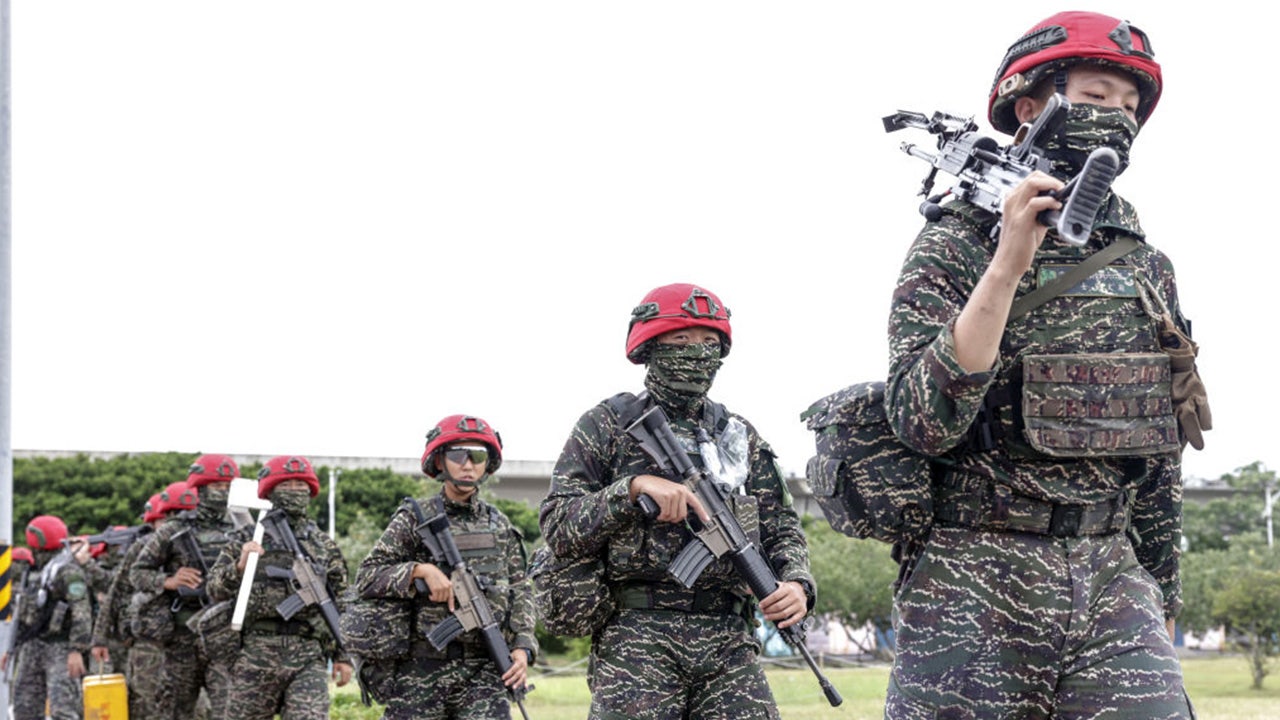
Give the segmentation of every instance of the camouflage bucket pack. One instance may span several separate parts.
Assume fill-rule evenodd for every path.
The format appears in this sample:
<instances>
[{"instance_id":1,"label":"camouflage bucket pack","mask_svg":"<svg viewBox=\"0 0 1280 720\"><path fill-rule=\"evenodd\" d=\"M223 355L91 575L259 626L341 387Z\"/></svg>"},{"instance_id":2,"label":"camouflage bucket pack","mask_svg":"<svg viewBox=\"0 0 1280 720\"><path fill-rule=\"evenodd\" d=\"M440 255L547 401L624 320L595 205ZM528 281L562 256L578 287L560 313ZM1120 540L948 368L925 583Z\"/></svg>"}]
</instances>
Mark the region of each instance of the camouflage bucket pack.
<instances>
[{"instance_id":1,"label":"camouflage bucket pack","mask_svg":"<svg viewBox=\"0 0 1280 720\"><path fill-rule=\"evenodd\" d=\"M193 615L187 623L187 627L195 634L206 657L213 663L229 666L240 652L241 646L241 632L231 629L235 600L226 600L214 604Z\"/></svg>"},{"instance_id":2,"label":"camouflage bucket pack","mask_svg":"<svg viewBox=\"0 0 1280 720\"><path fill-rule=\"evenodd\" d=\"M815 435L817 454L808 461L806 475L818 503L833 529L855 538L872 538L894 544L922 538L931 525L933 505L931 488L932 470L930 460L902 444L892 431L884 411L884 385L881 381L854 384L815 402L800 418Z\"/></svg>"},{"instance_id":3,"label":"camouflage bucket pack","mask_svg":"<svg viewBox=\"0 0 1280 720\"><path fill-rule=\"evenodd\" d=\"M413 617L415 604L413 600L394 598L363 598L352 589L347 592L345 611L341 614L340 625L347 652L359 659L385 661L405 658L410 655Z\"/></svg>"},{"instance_id":4,"label":"camouflage bucket pack","mask_svg":"<svg viewBox=\"0 0 1280 720\"><path fill-rule=\"evenodd\" d=\"M534 600L544 627L553 634L568 636L590 636L603 627L616 609L616 602L605 580L605 564L603 558L595 557L564 559L556 557L545 545L534 554L529 567L529 576L534 586Z\"/></svg>"}]
</instances>

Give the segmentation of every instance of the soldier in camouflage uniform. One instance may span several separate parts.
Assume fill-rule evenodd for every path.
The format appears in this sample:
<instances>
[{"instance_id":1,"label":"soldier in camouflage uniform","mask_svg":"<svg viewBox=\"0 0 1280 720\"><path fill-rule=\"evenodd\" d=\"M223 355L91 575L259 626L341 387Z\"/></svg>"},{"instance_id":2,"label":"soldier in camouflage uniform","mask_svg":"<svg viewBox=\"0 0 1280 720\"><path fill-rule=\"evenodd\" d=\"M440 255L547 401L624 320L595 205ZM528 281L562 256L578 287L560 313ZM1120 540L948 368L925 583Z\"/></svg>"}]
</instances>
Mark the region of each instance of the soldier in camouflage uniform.
<instances>
[{"instance_id":1,"label":"soldier in camouflage uniform","mask_svg":"<svg viewBox=\"0 0 1280 720\"><path fill-rule=\"evenodd\" d=\"M1014 301L1095 251L1128 238L1145 239L1132 207L1116 194L1108 196L1085 247L1066 245L1036 219L1040 212L1061 207L1049 193L1078 172L1092 148L1110 146L1126 164L1130 143L1157 103L1162 78L1145 35L1121 20L1092 13L1069 12L1046 19L1011 47L992 89L989 119L1003 133L1035 119L1055 89L1073 104L1065 124L1043 147L1054 175L1034 173L1006 198L998 238L990 234L997 218L962 201L945 204L941 218L924 226L905 261L892 303L887 411L901 441L938 461L933 529L895 597L897 653L888 691L885 718L1192 718L1170 636L1181 603L1178 565L1181 517L1179 422L1187 438L1199 439L1198 417L1178 416L1156 316L1170 316L1186 335L1169 258L1146 243L1074 287L1018 317L1010 311Z\"/></svg>"},{"instance_id":2,"label":"soldier in camouflage uniform","mask_svg":"<svg viewBox=\"0 0 1280 720\"><path fill-rule=\"evenodd\" d=\"M627 434L623 419L654 402L664 409L675 433L693 454L695 428L706 429L725 455L740 457L738 476L724 479L737 486L729 498L740 523L754 538L781 581L777 591L758 601L765 618L785 628L801 621L813 605L815 591L802 529L772 450L749 423L706 396L731 342L729 311L714 294L691 284L672 284L652 290L633 312L625 351L630 362L647 364L644 394L616 396L587 411L577 423L554 469L552 487L540 510L540 527L555 556L562 558L606 557L607 579L620 608L593 636L589 673L593 719L778 718L778 711L757 656L761 649L753 637L755 601L727 558L716 559L700 576L692 589L686 589L667 573L668 564L693 536L685 521L690 512L706 519L706 511L688 486L660 476L660 470ZM641 493L653 499L660 512L650 521L636 503Z\"/></svg>"},{"instance_id":3,"label":"soldier in camouflage uniform","mask_svg":"<svg viewBox=\"0 0 1280 720\"><path fill-rule=\"evenodd\" d=\"M68 532L64 522L56 516L42 515L33 519L26 528L26 539L36 561L31 570L40 572L39 580L28 583L21 601L17 643L18 667L13 702L13 720L44 720L47 699L52 720L81 720L83 709L80 679L85 673L85 655L89 648L92 620L88 584L81 566L64 545ZM7 667L10 657L0 656L0 669Z\"/></svg>"},{"instance_id":4,"label":"soldier in camouflage uniform","mask_svg":"<svg viewBox=\"0 0 1280 720\"><path fill-rule=\"evenodd\" d=\"M144 540L136 558L130 567L131 583L139 590L162 590L170 603L172 630L164 644L164 662L172 695L172 717L176 720L187 720L197 717L201 689L207 691L213 719L223 718L229 680L227 667L204 656L197 636L188 626L188 621L209 603L204 574L228 542L228 535L234 526L227 514L227 501L231 480L239 475L238 465L228 455L204 454L193 463L181 492L195 497L194 510L182 512Z\"/></svg>"},{"instance_id":5,"label":"soldier in camouflage uniform","mask_svg":"<svg viewBox=\"0 0 1280 720\"><path fill-rule=\"evenodd\" d=\"M91 654L95 660L123 671L129 688L128 699L130 718L162 717L164 711L157 705L155 693L145 690L163 682L163 647L157 644L149 648L136 646L131 622L130 603L134 591L129 570L144 545L140 540L129 545L118 565L93 626ZM157 529L167 517L163 511L161 494L157 493L147 500L141 520ZM135 663L150 669L155 681L149 684L136 674ZM152 662L145 662L150 649Z\"/></svg>"},{"instance_id":6,"label":"soldier in camouflage uniform","mask_svg":"<svg viewBox=\"0 0 1280 720\"><path fill-rule=\"evenodd\" d=\"M235 530L212 567L206 588L215 601L235 599L243 580L253 584L244 618L241 652L230 668L230 687L225 716L239 720L271 720L278 712L283 720L316 720L327 718L330 704L326 665L332 660L333 675L340 687L350 681L352 667L323 620L318 605L307 605L287 621L276 610L279 604L296 593L289 579L268 577L268 567L291 569L295 558L283 544L268 536L260 544L252 540L253 527ZM308 504L319 493L319 481L308 459L297 456L278 456L267 461L259 474L259 497L271 500L273 508L283 511L301 549L326 580L332 597L339 598L347 586L347 568L339 547L307 516ZM261 554L253 578L243 579L249 553Z\"/></svg>"},{"instance_id":7,"label":"soldier in camouflage uniform","mask_svg":"<svg viewBox=\"0 0 1280 720\"><path fill-rule=\"evenodd\" d=\"M534 633L536 615L526 571L527 557L520 532L502 512L479 497L478 488L501 464L501 439L488 423L474 416L454 415L442 419L429 434L421 465L423 472L444 484L440 494L419 501L426 518L445 513L450 531L468 567L483 579L482 588L509 645L511 667L501 676L478 628L467 631L438 651L427 640L425 636L455 608L454 585L414 529L419 522L410 508L402 505L369 555L362 561L357 577L357 589L365 598L401 598L417 601L411 626L387 630L411 633L410 656L389 667L374 665L361 668L366 685L386 706L385 719L505 720L512 715L505 688L523 688L538 648ZM414 581L422 580L430 594L423 598Z\"/></svg>"}]
</instances>

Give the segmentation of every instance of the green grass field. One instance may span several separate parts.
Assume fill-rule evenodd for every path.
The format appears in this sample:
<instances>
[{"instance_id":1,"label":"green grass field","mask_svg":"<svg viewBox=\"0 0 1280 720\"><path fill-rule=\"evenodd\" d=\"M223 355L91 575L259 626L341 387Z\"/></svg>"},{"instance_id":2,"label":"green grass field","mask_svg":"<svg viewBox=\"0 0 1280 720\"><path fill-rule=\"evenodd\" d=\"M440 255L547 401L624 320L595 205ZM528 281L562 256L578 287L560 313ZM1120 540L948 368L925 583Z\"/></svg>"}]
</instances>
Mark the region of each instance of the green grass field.
<instances>
[{"instance_id":1,"label":"green grass field","mask_svg":"<svg viewBox=\"0 0 1280 720\"><path fill-rule=\"evenodd\" d=\"M883 666L849 668L827 668L826 673L845 700L838 709L828 706L816 681L807 670L769 669L768 676L783 718L787 720L880 720L889 668ZM1185 683L1200 720L1275 720L1280 717L1280 677L1271 677L1262 691L1251 690L1249 672L1244 660L1238 656L1213 656L1187 658L1183 663ZM526 708L531 720L572 720L586 718L590 700L584 677L581 673L545 676L534 673L535 689L528 697ZM381 709L360 706L357 691L350 687L335 690L331 717L340 720L375 720L381 716ZM520 720L520 714L513 709L513 718Z\"/></svg>"}]
</instances>

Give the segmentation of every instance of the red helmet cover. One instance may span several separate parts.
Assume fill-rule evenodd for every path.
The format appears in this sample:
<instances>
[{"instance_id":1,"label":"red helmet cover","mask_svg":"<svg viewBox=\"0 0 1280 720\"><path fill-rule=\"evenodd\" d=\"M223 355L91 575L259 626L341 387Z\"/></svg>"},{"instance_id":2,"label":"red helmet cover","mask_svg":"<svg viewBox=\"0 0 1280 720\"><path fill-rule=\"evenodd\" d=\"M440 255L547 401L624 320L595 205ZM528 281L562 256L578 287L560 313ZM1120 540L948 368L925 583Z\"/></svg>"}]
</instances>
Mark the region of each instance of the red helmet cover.
<instances>
[{"instance_id":1,"label":"red helmet cover","mask_svg":"<svg viewBox=\"0 0 1280 720\"><path fill-rule=\"evenodd\" d=\"M1141 96L1137 117L1139 124L1145 123L1156 106L1162 91L1161 67L1155 60L1148 37L1140 30L1119 19L1093 12L1071 11L1056 14L1036 24L1010 47L997 73L990 93L988 117L993 127L1008 134L1016 133L1019 125L1014 112L1014 101L1032 90L1047 73L1085 62L1091 62L1129 72L1137 82Z\"/></svg>"},{"instance_id":2,"label":"red helmet cover","mask_svg":"<svg viewBox=\"0 0 1280 720\"><path fill-rule=\"evenodd\" d=\"M728 356L732 340L730 321L731 312L714 293L692 284L679 283L662 286L650 291L632 312L626 344L626 357L636 364L643 364L645 360L644 348L645 343L667 332L692 327L704 327L717 331L722 337L721 357Z\"/></svg>"},{"instance_id":3,"label":"red helmet cover","mask_svg":"<svg viewBox=\"0 0 1280 720\"><path fill-rule=\"evenodd\" d=\"M311 497L315 498L319 494L320 483L311 463L308 459L302 456L277 456L267 461L258 473L259 484L258 489L259 498L266 499L278 484L289 479L301 479L306 482L310 490Z\"/></svg>"},{"instance_id":4,"label":"red helmet cover","mask_svg":"<svg viewBox=\"0 0 1280 720\"><path fill-rule=\"evenodd\" d=\"M33 518L26 527L26 541L29 548L40 550L52 550L59 549L64 541L68 536L68 530L63 520L57 516L47 515L43 515Z\"/></svg>"},{"instance_id":5,"label":"red helmet cover","mask_svg":"<svg viewBox=\"0 0 1280 720\"><path fill-rule=\"evenodd\" d=\"M229 482L240 475L237 463L230 456L221 454L204 454L195 460L190 468L187 481L193 488L217 482Z\"/></svg>"},{"instance_id":6,"label":"red helmet cover","mask_svg":"<svg viewBox=\"0 0 1280 720\"><path fill-rule=\"evenodd\" d=\"M427 443L421 459L421 466L424 473L432 478L436 476L435 456L448 445L469 440L481 443L489 448L489 457L486 472L492 475L502 464L502 441L499 433L483 419L476 416L457 414L445 417L436 424L426 436Z\"/></svg>"}]
</instances>

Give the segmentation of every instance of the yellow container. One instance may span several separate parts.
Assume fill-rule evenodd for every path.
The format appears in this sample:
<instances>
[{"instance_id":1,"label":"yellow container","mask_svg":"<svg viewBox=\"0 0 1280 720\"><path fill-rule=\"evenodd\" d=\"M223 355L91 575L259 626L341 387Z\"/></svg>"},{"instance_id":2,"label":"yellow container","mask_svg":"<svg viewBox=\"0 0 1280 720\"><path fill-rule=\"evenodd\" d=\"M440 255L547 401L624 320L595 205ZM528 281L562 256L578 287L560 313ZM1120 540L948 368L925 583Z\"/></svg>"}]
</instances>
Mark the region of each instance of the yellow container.
<instances>
[{"instance_id":1,"label":"yellow container","mask_svg":"<svg viewBox=\"0 0 1280 720\"><path fill-rule=\"evenodd\" d=\"M128 720L127 689L124 674L86 675L83 682L84 720Z\"/></svg>"}]
</instances>

